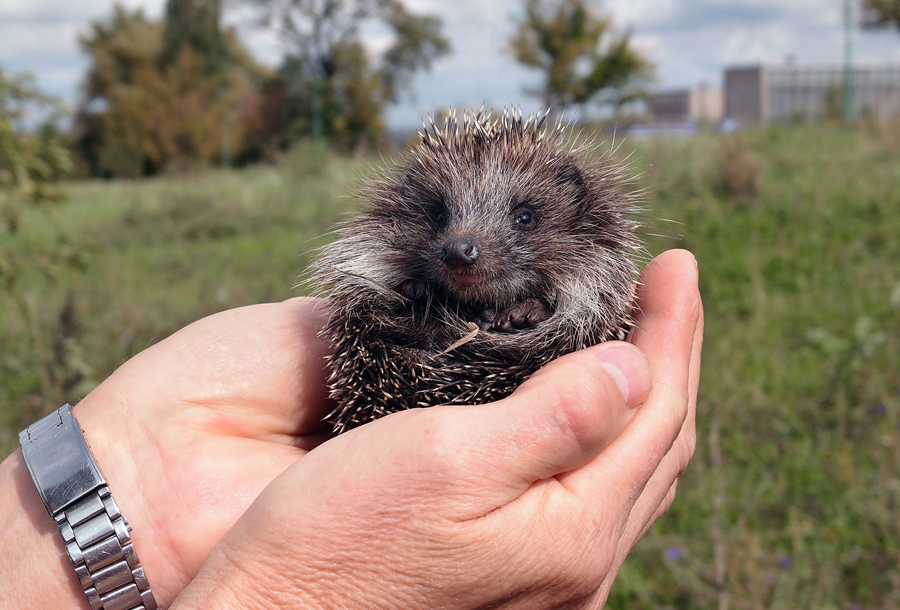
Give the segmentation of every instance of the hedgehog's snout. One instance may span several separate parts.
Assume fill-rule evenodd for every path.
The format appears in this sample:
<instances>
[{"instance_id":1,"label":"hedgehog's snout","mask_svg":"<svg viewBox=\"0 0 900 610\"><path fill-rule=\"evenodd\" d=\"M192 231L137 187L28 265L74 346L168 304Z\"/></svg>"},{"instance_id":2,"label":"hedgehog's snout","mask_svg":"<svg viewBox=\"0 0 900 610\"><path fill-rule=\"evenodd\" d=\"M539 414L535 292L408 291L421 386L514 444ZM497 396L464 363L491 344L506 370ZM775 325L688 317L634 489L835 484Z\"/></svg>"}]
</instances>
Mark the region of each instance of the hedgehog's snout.
<instances>
[{"instance_id":1,"label":"hedgehog's snout","mask_svg":"<svg viewBox=\"0 0 900 610\"><path fill-rule=\"evenodd\" d=\"M474 264L478 258L480 252L477 243L474 238L466 236L461 237L454 237L448 240L442 247L439 253L440 260L449 267L456 269L468 267Z\"/></svg>"}]
</instances>

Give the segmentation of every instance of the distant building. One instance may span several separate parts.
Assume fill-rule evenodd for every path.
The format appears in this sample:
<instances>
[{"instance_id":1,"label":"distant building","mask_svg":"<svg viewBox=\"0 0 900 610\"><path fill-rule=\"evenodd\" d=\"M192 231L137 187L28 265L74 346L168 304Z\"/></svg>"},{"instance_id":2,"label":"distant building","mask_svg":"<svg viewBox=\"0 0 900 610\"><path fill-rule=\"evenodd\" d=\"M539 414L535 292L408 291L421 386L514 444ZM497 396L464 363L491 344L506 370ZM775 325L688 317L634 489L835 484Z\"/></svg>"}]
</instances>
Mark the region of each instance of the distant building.
<instances>
[{"instance_id":1,"label":"distant building","mask_svg":"<svg viewBox=\"0 0 900 610\"><path fill-rule=\"evenodd\" d=\"M844 72L840 66L805 66L788 63L784 65L762 65L728 68L725 72L725 116L747 125L765 125L796 120L812 120L831 113L841 113L843 106L843 92ZM900 64L875 66L856 66L853 71L854 106L857 114L881 118L900 116Z\"/></svg>"},{"instance_id":2,"label":"distant building","mask_svg":"<svg viewBox=\"0 0 900 610\"><path fill-rule=\"evenodd\" d=\"M707 123L718 123L723 117L724 104L722 90L716 88L701 87L688 89L661 92L653 96L647 101L653 120L665 123L677 123L689 121L695 121Z\"/></svg>"}]
</instances>

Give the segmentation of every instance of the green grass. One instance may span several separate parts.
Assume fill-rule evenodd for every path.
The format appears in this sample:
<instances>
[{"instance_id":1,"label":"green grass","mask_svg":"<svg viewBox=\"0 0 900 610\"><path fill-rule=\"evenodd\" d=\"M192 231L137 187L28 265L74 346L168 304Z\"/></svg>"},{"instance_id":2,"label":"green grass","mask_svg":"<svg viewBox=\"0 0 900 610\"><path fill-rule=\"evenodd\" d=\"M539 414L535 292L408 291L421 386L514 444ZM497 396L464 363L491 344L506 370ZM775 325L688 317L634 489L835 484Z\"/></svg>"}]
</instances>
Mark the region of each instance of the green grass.
<instances>
[{"instance_id":1,"label":"green grass","mask_svg":"<svg viewBox=\"0 0 900 610\"><path fill-rule=\"evenodd\" d=\"M630 157L654 218L645 229L652 254L675 246L691 249L699 260L707 326L698 421L697 455L681 482L675 506L637 547L614 587L609 607L623 608L769 608L891 608L900 605L900 241L900 126L818 126L773 129L736 136L703 135L689 139L626 143L617 154ZM199 317L231 306L290 297L314 247L354 201L348 198L365 163L299 151L278 167L204 172L189 178L70 185L68 202L46 212L30 211L17 235L0 234L0 247L15 252L15 280L0 302L0 452L14 447L15 432L43 411L78 398L128 357Z\"/></svg>"},{"instance_id":2,"label":"green grass","mask_svg":"<svg viewBox=\"0 0 900 610\"><path fill-rule=\"evenodd\" d=\"M900 605L900 434L900 131L895 127L846 129L818 126L751 133L739 138L706 137L638 146L637 156L652 165L644 181L651 186L654 213L677 221L680 237L669 242L693 250L699 261L707 322L696 459L682 480L677 503L628 562L612 598L616 608L715 607L721 598L734 608L885 608ZM734 159L747 165L758 164L758 191L731 195L722 185L722 168ZM667 242L655 242L654 252Z\"/></svg>"},{"instance_id":3,"label":"green grass","mask_svg":"<svg viewBox=\"0 0 900 610\"><path fill-rule=\"evenodd\" d=\"M348 196L365 166L360 162L301 150L287 157L279 167L258 167L239 172L209 171L192 177L131 182L87 182L68 185L69 201L53 209L28 211L17 235L0 235L0 248L13 252L14 281L0 301L0 453L14 448L15 432L39 414L64 401L78 400L126 359L196 319L219 310L260 301L280 300L301 294L298 285L315 247L324 243L322 237L355 202Z\"/></svg>"}]
</instances>

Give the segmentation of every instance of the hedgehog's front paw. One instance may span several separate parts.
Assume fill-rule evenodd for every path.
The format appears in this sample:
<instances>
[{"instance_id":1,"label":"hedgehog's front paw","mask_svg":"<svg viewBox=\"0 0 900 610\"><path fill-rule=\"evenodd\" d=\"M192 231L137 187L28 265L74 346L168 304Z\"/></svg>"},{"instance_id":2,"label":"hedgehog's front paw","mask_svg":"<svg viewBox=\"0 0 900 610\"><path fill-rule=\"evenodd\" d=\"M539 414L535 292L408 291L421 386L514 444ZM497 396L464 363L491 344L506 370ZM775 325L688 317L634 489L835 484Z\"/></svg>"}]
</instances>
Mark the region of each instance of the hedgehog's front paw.
<instances>
[{"instance_id":1,"label":"hedgehog's front paw","mask_svg":"<svg viewBox=\"0 0 900 610\"><path fill-rule=\"evenodd\" d=\"M425 281L417 280L405 280L397 289L402 296L413 302L418 302L424 300L427 296L427 284Z\"/></svg>"},{"instance_id":2,"label":"hedgehog's front paw","mask_svg":"<svg viewBox=\"0 0 900 610\"><path fill-rule=\"evenodd\" d=\"M545 303L535 298L528 298L523 301L512 305L504 310L494 318L490 329L508 332L512 330L532 327L548 319L552 314L550 307Z\"/></svg>"},{"instance_id":3,"label":"hedgehog's front paw","mask_svg":"<svg viewBox=\"0 0 900 610\"><path fill-rule=\"evenodd\" d=\"M480 330L485 331L490 330L496 316L494 310L488 307L482 306L480 304L460 306L459 315L467 322L474 323L478 326Z\"/></svg>"}]
</instances>

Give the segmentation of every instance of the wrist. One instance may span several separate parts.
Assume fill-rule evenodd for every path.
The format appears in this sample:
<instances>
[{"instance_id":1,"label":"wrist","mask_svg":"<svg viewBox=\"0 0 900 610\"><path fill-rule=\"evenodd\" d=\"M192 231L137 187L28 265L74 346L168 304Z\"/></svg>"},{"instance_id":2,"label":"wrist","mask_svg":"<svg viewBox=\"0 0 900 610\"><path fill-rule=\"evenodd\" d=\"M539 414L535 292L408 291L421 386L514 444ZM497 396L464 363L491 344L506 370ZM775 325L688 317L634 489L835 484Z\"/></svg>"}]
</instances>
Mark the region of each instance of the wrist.
<instances>
[{"instance_id":1,"label":"wrist","mask_svg":"<svg viewBox=\"0 0 900 610\"><path fill-rule=\"evenodd\" d=\"M56 526L70 563L67 572L75 575L88 606L97 609L156 609L157 605L130 536L131 527L110 493L107 481L100 470L88 445L78 422L72 415L72 408L68 404L28 426L19 435L22 458L44 507Z\"/></svg>"},{"instance_id":2,"label":"wrist","mask_svg":"<svg viewBox=\"0 0 900 610\"><path fill-rule=\"evenodd\" d=\"M164 608L188 581L183 574L179 558L170 544L172 532L166 532L166 524L159 522L159 516L172 509L174 500L160 483L159 459L154 454L155 441L146 428L135 419L122 413L126 407L114 396L107 396L101 386L80 402L74 411L89 447L115 501L131 527L129 534L134 551L139 560L157 603Z\"/></svg>"},{"instance_id":3,"label":"wrist","mask_svg":"<svg viewBox=\"0 0 900 610\"><path fill-rule=\"evenodd\" d=\"M170 545L170 534L158 520L159 515L172 508L172 499L158 489L159 476L158 459L153 454L155 442L144 427L122 413L127 406L123 405L120 397L108 392L106 384L102 384L79 403L73 412L83 431L87 443L117 505L131 526L130 537L135 552L139 558L157 603L164 608L186 583L178 556Z\"/></svg>"},{"instance_id":4,"label":"wrist","mask_svg":"<svg viewBox=\"0 0 900 610\"><path fill-rule=\"evenodd\" d=\"M21 450L17 450L0 465L0 568L0 572L4 577L0 582L0 607L7 608L21 607L36 610L44 608L87 608L87 603L74 572L55 521L47 513L24 462Z\"/></svg>"}]
</instances>

